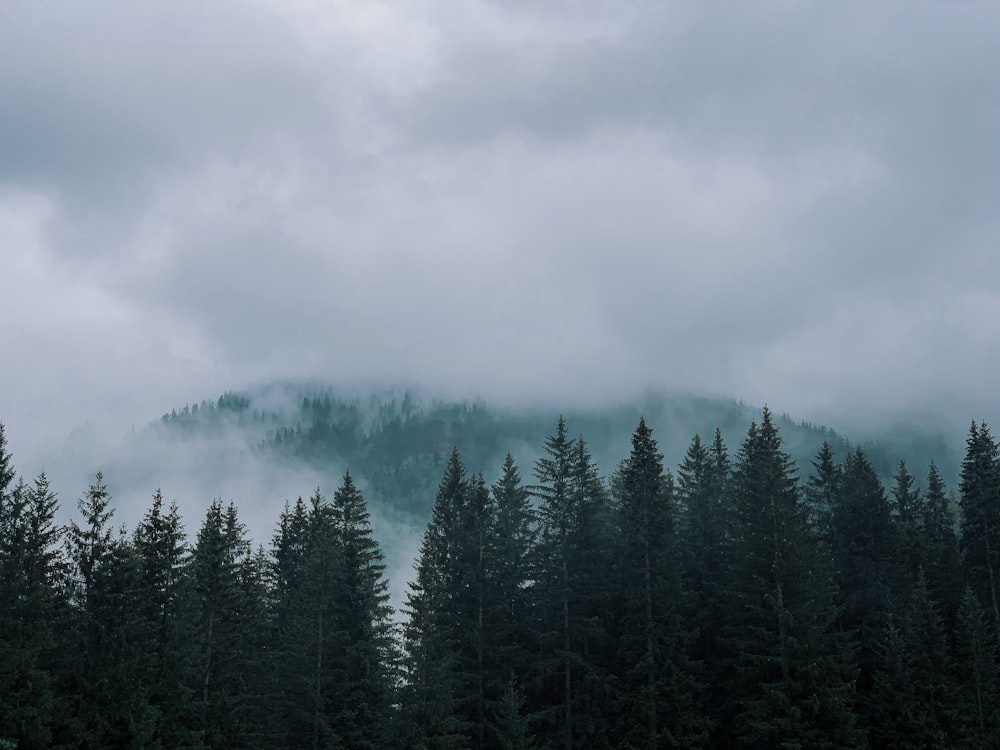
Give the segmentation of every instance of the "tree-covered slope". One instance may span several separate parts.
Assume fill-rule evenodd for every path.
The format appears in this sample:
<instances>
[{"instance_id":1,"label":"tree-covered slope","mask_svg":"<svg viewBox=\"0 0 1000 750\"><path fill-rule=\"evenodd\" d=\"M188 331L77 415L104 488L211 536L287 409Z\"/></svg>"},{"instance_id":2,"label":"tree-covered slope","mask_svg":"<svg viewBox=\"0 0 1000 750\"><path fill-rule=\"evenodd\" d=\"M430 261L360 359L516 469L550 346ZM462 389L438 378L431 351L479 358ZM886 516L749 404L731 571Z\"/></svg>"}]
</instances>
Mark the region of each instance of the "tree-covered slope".
<instances>
[{"instance_id":1,"label":"tree-covered slope","mask_svg":"<svg viewBox=\"0 0 1000 750\"><path fill-rule=\"evenodd\" d=\"M346 395L325 385L283 385L230 394L171 410L150 428L155 435L170 440L245 441L260 460L285 467L309 467L333 483L343 469L350 469L366 489L373 503L413 514L422 521L428 516L438 481L453 448L459 448L470 471L482 472L490 482L499 476L505 455L509 450L522 466L531 465L561 411L552 408L516 409L494 407L482 401L453 401L420 397L409 391ZM640 416L656 429L668 467L678 464L695 433L709 440L718 427L727 444L737 444L760 409L732 399L679 395L651 395L629 404L561 410L572 435L585 435L602 474L608 476L628 453L631 433ZM951 488L955 486L959 460L955 447L939 435L895 428L863 442L869 459L883 480L890 480L901 458L921 476L933 460ZM827 428L781 416L776 418L789 453L804 477L824 440L841 459L855 447L848 439Z\"/></svg>"}]
</instances>

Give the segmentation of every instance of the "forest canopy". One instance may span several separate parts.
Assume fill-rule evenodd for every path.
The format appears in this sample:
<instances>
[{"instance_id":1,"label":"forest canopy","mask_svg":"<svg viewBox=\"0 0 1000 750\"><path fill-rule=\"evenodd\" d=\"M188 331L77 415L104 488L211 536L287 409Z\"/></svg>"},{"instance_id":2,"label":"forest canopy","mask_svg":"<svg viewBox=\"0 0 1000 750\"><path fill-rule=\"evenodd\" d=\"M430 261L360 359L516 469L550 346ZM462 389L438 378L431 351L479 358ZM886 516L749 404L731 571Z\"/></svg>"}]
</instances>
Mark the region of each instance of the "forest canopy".
<instances>
[{"instance_id":1,"label":"forest canopy","mask_svg":"<svg viewBox=\"0 0 1000 750\"><path fill-rule=\"evenodd\" d=\"M987 424L971 424L956 486L949 489L936 463L914 468L900 460L885 483L867 451L830 435L803 467L785 450L783 421L765 409L730 450L722 428L692 437L677 466L667 466L652 423L641 416L632 430L628 455L614 466L602 468L587 437L561 416L550 425L531 464L522 467L509 449L496 467L480 460L502 446L503 428L482 446L488 413L471 408L446 420L420 420L417 407L395 404L396 413L374 420L350 405L319 397L300 406L312 419L292 429L237 395L165 416L171 429L243 419L267 426L258 448L270 452L334 446L358 456L384 451L400 467L419 460L398 437L409 428L431 435L425 445L438 470L436 487L396 487L428 519L402 612L390 608L383 549L372 531L368 501L354 473L344 472L329 497L319 488L283 505L267 543L250 538L236 502L212 501L189 534L177 508L157 488L139 524L120 528L104 475L97 473L65 526L46 474L21 478L0 425L0 709L0 747L47 747L454 747L458 748L637 747L993 747L1000 741L997 639L1000 631L1000 452ZM441 440L463 437L438 457Z\"/></svg>"}]
</instances>

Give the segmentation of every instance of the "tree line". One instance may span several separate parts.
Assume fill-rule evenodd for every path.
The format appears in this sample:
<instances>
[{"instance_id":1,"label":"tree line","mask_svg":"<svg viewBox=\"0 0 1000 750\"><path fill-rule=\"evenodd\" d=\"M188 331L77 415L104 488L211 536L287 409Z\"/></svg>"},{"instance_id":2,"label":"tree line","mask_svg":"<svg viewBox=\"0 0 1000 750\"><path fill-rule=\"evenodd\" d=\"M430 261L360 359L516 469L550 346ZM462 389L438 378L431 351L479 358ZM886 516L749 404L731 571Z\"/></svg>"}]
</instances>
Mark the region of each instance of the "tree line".
<instances>
[{"instance_id":1,"label":"tree line","mask_svg":"<svg viewBox=\"0 0 1000 750\"><path fill-rule=\"evenodd\" d=\"M720 748L1000 748L1000 691L997 644L1000 627L1000 451L987 425L971 425L957 495L949 492L931 463L922 488L902 461L887 491L861 448L840 457L825 443L802 479L785 451L772 415L766 409L731 456L719 430L707 443L696 435L677 469L667 469L651 429L640 419L627 457L605 479L582 436L573 438L561 417L526 481L510 454L492 486L452 451L438 487L401 617L390 608L382 552L373 535L365 499L349 472L333 494L285 503L268 549L253 545L233 503L212 502L193 540L187 538L178 510L157 491L142 521L132 531L115 526L109 492L100 473L78 502L78 517L64 527L55 522L59 503L43 473L30 482L18 477L0 424L0 748Z\"/></svg>"}]
</instances>

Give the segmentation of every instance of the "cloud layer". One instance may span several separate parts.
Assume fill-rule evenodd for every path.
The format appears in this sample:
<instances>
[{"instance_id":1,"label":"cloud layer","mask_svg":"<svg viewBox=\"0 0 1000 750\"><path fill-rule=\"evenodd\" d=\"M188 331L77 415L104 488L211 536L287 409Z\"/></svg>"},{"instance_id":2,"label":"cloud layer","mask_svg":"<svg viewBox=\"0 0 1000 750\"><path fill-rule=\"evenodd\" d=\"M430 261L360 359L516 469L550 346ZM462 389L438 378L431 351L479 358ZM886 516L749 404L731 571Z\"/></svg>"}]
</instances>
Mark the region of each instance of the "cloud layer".
<instances>
[{"instance_id":1,"label":"cloud layer","mask_svg":"<svg viewBox=\"0 0 1000 750\"><path fill-rule=\"evenodd\" d=\"M995 42L1000 8L976 2L810 3L515 2L242 2L146 4L102 0L92 3L8 3L0 7L0 241L4 263L0 301L0 415L14 444L33 457L79 422L142 423L170 406L272 378L318 377L349 384L417 383L441 392L506 402L608 400L656 387L730 394L816 420L882 419L911 408L961 421L991 417L1000 406L994 375L1000 364L1000 219L1000 61Z\"/></svg>"}]
</instances>

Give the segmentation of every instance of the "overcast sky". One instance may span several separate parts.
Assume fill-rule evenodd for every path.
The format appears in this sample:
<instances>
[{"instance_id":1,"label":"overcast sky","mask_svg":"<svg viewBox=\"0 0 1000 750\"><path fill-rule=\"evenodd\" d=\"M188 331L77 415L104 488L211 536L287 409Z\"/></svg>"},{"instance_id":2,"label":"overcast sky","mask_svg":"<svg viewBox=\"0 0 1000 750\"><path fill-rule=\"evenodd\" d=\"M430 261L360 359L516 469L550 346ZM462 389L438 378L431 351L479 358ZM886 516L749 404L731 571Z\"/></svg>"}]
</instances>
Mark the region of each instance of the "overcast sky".
<instances>
[{"instance_id":1,"label":"overcast sky","mask_svg":"<svg viewBox=\"0 0 1000 750\"><path fill-rule=\"evenodd\" d=\"M511 403L560 399L594 402L658 387L726 394L810 419L886 418L909 408L937 410L950 419L995 418L1000 408L1000 5L992 2L670 2L561 0L501 2L223 0L0 2L0 414L16 456L87 421L141 426L170 407L276 378L320 377L338 383L421 384L433 391Z\"/></svg>"}]
</instances>

